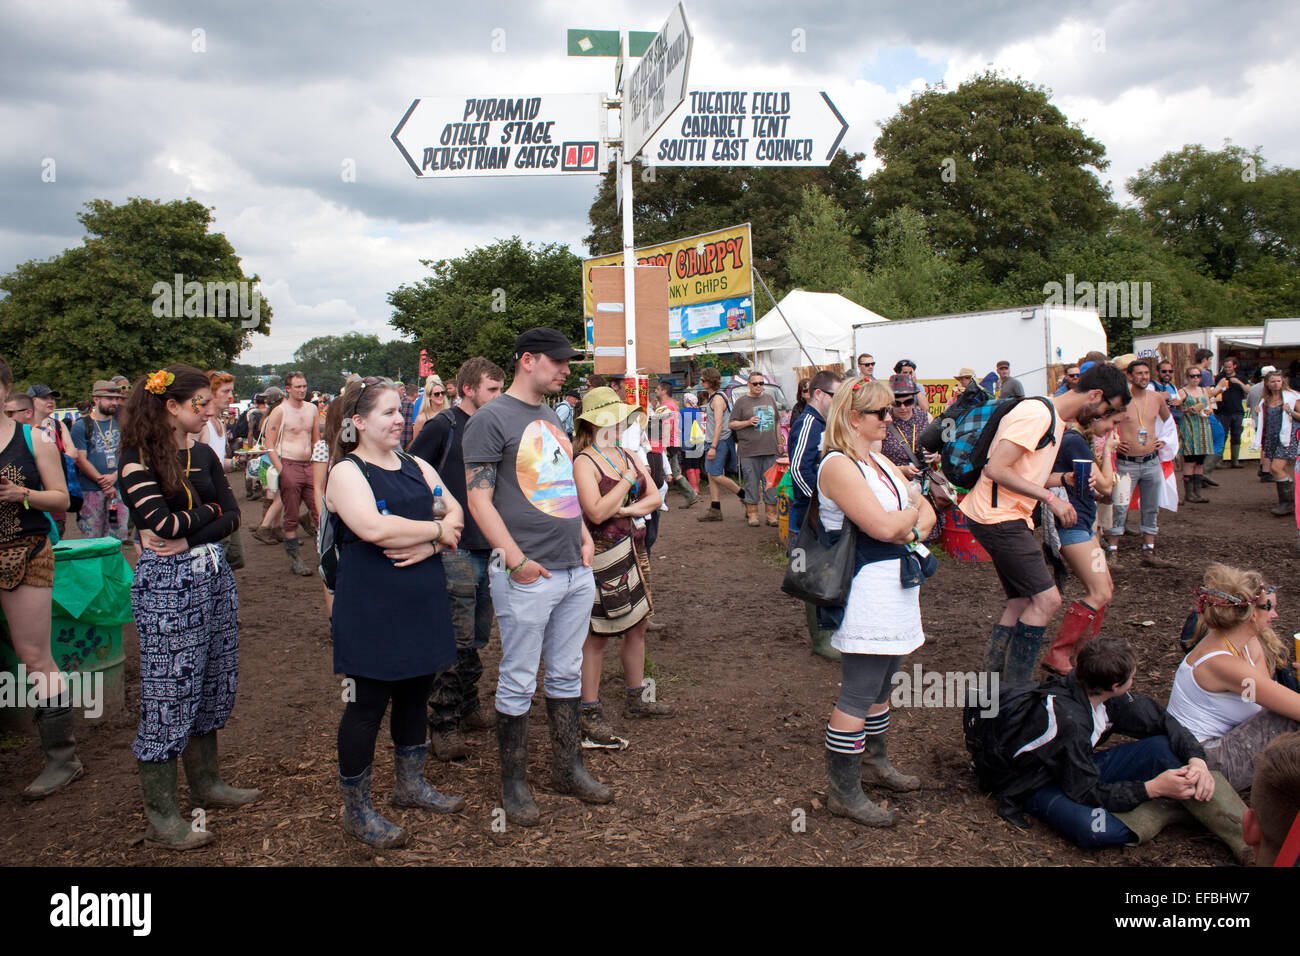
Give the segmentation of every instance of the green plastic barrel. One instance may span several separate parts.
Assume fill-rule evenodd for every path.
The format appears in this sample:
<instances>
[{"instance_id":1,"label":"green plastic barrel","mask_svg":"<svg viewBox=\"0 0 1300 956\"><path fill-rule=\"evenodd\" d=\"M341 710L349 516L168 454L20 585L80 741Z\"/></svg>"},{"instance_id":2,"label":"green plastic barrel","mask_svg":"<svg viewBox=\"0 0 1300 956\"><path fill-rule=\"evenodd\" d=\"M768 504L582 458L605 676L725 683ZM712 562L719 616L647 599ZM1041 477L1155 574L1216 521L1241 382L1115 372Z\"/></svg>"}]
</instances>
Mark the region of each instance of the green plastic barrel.
<instances>
[{"instance_id":1,"label":"green plastic barrel","mask_svg":"<svg viewBox=\"0 0 1300 956\"><path fill-rule=\"evenodd\" d=\"M121 543L112 537L63 541L54 546L55 572L52 600L51 649L54 662L64 673L81 673L84 686L97 685L103 715L119 712L124 706L124 655L122 625L132 620L130 595L133 573L123 555ZM19 662L10 639L7 623L0 612L0 671L9 672L5 679L13 683ZM29 732L33 715L24 707L0 707L0 725L12 732Z\"/></svg>"}]
</instances>

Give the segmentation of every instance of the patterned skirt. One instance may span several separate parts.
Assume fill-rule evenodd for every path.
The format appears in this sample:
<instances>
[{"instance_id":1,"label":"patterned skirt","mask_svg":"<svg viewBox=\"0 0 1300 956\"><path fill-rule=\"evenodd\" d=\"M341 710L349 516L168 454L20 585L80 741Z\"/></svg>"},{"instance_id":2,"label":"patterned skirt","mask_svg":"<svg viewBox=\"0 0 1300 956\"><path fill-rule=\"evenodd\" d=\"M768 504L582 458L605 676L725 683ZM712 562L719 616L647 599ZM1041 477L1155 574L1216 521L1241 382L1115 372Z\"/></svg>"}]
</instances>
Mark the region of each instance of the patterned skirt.
<instances>
[{"instance_id":1,"label":"patterned skirt","mask_svg":"<svg viewBox=\"0 0 1300 956\"><path fill-rule=\"evenodd\" d=\"M133 615L140 643L141 719L131 752L141 761L164 762L179 757L191 736L199 736L223 728L234 706L238 675L238 601L234 577L219 545L209 545L166 558L146 549L137 565L131 593Z\"/></svg>"},{"instance_id":2,"label":"patterned skirt","mask_svg":"<svg viewBox=\"0 0 1300 956\"><path fill-rule=\"evenodd\" d=\"M614 541L599 537L595 538L596 557L593 562L593 574L596 584L590 630L606 637L620 635L654 614L649 586L649 561L642 544L628 536Z\"/></svg>"}]
</instances>

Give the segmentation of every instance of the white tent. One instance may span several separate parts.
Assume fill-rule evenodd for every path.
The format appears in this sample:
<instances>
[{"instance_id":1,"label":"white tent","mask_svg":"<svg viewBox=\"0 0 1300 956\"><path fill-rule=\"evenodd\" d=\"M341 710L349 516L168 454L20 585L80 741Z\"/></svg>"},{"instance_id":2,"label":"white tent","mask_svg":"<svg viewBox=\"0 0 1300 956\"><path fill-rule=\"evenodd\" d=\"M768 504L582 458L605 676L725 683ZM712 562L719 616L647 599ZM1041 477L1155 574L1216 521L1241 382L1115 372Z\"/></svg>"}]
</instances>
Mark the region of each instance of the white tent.
<instances>
[{"instance_id":1,"label":"white tent","mask_svg":"<svg viewBox=\"0 0 1300 956\"><path fill-rule=\"evenodd\" d=\"M842 363L846 372L854 372L853 327L864 323L885 322L889 320L835 293L817 293L794 289L779 302L780 313L774 308L756 321L753 327L730 335L716 337L689 348L670 350L673 358L696 356L706 352L738 352L747 356L757 352L757 369L779 384L790 402L797 399L796 367Z\"/></svg>"}]
</instances>

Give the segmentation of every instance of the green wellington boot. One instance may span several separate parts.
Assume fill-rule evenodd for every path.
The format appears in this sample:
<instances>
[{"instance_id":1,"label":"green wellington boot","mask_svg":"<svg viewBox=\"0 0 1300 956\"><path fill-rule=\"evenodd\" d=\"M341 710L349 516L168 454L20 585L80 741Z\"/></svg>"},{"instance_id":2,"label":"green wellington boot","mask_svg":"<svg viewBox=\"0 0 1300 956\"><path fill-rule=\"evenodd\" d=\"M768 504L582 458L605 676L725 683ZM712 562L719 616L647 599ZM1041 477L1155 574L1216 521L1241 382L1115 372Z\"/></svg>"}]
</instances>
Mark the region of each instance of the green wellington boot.
<instances>
[{"instance_id":1,"label":"green wellington boot","mask_svg":"<svg viewBox=\"0 0 1300 956\"><path fill-rule=\"evenodd\" d=\"M810 637L811 652L815 655L831 661L837 661L841 660L841 653L830 644L834 631L822 629L818 624L815 605L805 602L807 624Z\"/></svg>"},{"instance_id":2,"label":"green wellington boot","mask_svg":"<svg viewBox=\"0 0 1300 956\"><path fill-rule=\"evenodd\" d=\"M547 710L551 728L553 764L552 787L558 792L572 795L586 803L601 804L613 802L614 797L612 791L589 774L584 765L580 743L580 697L567 698L547 698Z\"/></svg>"},{"instance_id":3,"label":"green wellington boot","mask_svg":"<svg viewBox=\"0 0 1300 956\"><path fill-rule=\"evenodd\" d=\"M205 808L237 808L255 802L261 795L261 790L230 787L222 780L218 768L217 732L213 731L204 735L190 738L182 756L193 805Z\"/></svg>"},{"instance_id":4,"label":"green wellington boot","mask_svg":"<svg viewBox=\"0 0 1300 956\"><path fill-rule=\"evenodd\" d=\"M75 737L73 731L73 717L70 707L36 707L34 718L45 757L45 766L40 775L22 791L22 797L29 801L45 798L67 786L84 775L86 769L77 757Z\"/></svg>"},{"instance_id":5,"label":"green wellington boot","mask_svg":"<svg viewBox=\"0 0 1300 956\"><path fill-rule=\"evenodd\" d=\"M907 792L919 790L922 786L919 777L902 773L892 766L887 754L886 739L887 733L868 734L865 739L862 757L862 780L865 784L882 786L895 792Z\"/></svg>"},{"instance_id":6,"label":"green wellington boot","mask_svg":"<svg viewBox=\"0 0 1300 956\"><path fill-rule=\"evenodd\" d=\"M1242 835L1242 820L1245 804L1220 771L1212 771L1215 782L1215 796L1206 803L1194 799L1181 801L1187 812L1228 846L1238 863L1244 866L1251 865L1254 859L1253 851L1245 842Z\"/></svg>"},{"instance_id":7,"label":"green wellington boot","mask_svg":"<svg viewBox=\"0 0 1300 956\"><path fill-rule=\"evenodd\" d=\"M496 726L499 748L503 804L508 822L521 826L535 826L539 823L540 813L531 793L527 780L528 732L529 715L516 716L505 715L498 710Z\"/></svg>"},{"instance_id":8,"label":"green wellington boot","mask_svg":"<svg viewBox=\"0 0 1300 956\"><path fill-rule=\"evenodd\" d=\"M1182 823L1193 823L1194 819L1183 804L1178 801L1166 798L1158 798L1144 802L1130 811L1112 814L1134 833L1137 842L1129 845L1136 845L1148 843L1167 826Z\"/></svg>"},{"instance_id":9,"label":"green wellington boot","mask_svg":"<svg viewBox=\"0 0 1300 956\"><path fill-rule=\"evenodd\" d=\"M856 753L848 754L826 749L826 762L828 782L827 808L834 815L848 818L862 825L870 827L891 827L895 822L893 813L869 800L862 790L860 757Z\"/></svg>"},{"instance_id":10,"label":"green wellington boot","mask_svg":"<svg viewBox=\"0 0 1300 956\"><path fill-rule=\"evenodd\" d=\"M192 829L190 822L180 815L177 798L177 761L173 759L165 762L137 761L141 782L148 825L144 838L145 844L180 851L192 849L211 843L215 838L211 832Z\"/></svg>"}]
</instances>

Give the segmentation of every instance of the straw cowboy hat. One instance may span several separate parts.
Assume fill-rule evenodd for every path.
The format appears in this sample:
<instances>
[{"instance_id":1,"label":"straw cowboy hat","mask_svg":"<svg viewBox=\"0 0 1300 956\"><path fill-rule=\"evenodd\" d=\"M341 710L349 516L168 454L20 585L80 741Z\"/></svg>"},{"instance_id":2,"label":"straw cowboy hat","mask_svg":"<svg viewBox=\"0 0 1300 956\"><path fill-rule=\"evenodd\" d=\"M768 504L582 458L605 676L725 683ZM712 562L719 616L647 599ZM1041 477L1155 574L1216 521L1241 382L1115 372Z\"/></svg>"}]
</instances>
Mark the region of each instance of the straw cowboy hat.
<instances>
[{"instance_id":1,"label":"straw cowboy hat","mask_svg":"<svg viewBox=\"0 0 1300 956\"><path fill-rule=\"evenodd\" d=\"M642 412L640 407L621 402L616 392L610 387L598 387L588 391L583 399L582 412L577 418L588 422L599 428L606 428L626 422L633 414Z\"/></svg>"}]
</instances>

